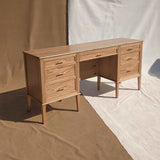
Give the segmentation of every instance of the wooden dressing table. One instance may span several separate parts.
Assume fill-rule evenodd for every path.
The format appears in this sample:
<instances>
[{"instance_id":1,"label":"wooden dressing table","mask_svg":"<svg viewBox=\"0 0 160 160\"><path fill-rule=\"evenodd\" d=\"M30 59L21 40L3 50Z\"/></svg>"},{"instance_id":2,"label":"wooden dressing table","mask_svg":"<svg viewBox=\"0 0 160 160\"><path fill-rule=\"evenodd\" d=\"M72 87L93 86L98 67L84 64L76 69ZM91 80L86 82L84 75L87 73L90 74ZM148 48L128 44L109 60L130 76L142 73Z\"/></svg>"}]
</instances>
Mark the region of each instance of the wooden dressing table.
<instances>
[{"instance_id":1,"label":"wooden dressing table","mask_svg":"<svg viewBox=\"0 0 160 160\"><path fill-rule=\"evenodd\" d=\"M50 48L32 50L28 51L24 51L24 57L26 78L28 110L30 112L31 104L31 97L37 100L41 103L42 115L42 123L44 124L46 121L46 104L67 98L72 96L76 96L77 109L79 112L80 104L80 100L79 96L80 92L80 80L81 80L97 76L97 89L100 90L100 78L103 77L111 80L115 82L116 88L116 98L119 94L119 84L120 82L128 79L138 77L138 91L141 87L141 77L142 55L142 47L143 41L136 40L123 38L119 38L117 39L113 39L87 43L54 47Z\"/></svg>"}]
</instances>

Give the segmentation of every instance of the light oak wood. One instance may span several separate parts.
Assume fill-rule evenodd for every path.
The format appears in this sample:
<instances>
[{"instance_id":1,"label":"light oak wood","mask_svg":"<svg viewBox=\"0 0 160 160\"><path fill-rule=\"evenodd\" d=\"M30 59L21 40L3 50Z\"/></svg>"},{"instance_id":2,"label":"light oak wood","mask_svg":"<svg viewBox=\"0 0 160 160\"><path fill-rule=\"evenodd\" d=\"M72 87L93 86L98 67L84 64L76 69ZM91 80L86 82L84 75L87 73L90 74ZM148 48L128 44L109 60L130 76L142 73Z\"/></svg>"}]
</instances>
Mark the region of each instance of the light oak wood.
<instances>
[{"instance_id":1,"label":"light oak wood","mask_svg":"<svg viewBox=\"0 0 160 160\"><path fill-rule=\"evenodd\" d=\"M97 90L100 90L100 85L101 77L99 76L97 76Z\"/></svg>"},{"instance_id":2,"label":"light oak wood","mask_svg":"<svg viewBox=\"0 0 160 160\"><path fill-rule=\"evenodd\" d=\"M50 83L54 81L54 82L64 80L64 78L74 78L75 76L75 69L74 65L70 65L65 67L59 68L50 68L45 70L45 79L46 83Z\"/></svg>"},{"instance_id":3,"label":"light oak wood","mask_svg":"<svg viewBox=\"0 0 160 160\"><path fill-rule=\"evenodd\" d=\"M55 83L47 85L46 85L45 89L46 87L45 93L46 91L46 101L48 101L48 99L55 98L55 99L59 97L60 96L68 94L76 91L75 84L75 82L76 84L75 79L69 79L71 80Z\"/></svg>"},{"instance_id":4,"label":"light oak wood","mask_svg":"<svg viewBox=\"0 0 160 160\"><path fill-rule=\"evenodd\" d=\"M98 68L97 60L95 59L96 60L92 60L80 62L80 78L81 80L97 76L98 74L97 68Z\"/></svg>"},{"instance_id":5,"label":"light oak wood","mask_svg":"<svg viewBox=\"0 0 160 160\"><path fill-rule=\"evenodd\" d=\"M143 47L143 43L142 41L140 46L140 50L139 54L140 52L139 57L139 63L140 61L139 66L139 71L138 69L140 76L138 78L138 90L142 89L141 88L141 77L142 63L142 51Z\"/></svg>"},{"instance_id":6,"label":"light oak wood","mask_svg":"<svg viewBox=\"0 0 160 160\"><path fill-rule=\"evenodd\" d=\"M41 80L41 76L40 63L39 59L30 55L26 54L24 54L25 58L25 67L26 73L27 89L27 94L28 94L34 97L39 101L42 102L42 95Z\"/></svg>"},{"instance_id":7,"label":"light oak wood","mask_svg":"<svg viewBox=\"0 0 160 160\"><path fill-rule=\"evenodd\" d=\"M27 95L27 111L30 112L31 110L31 96L29 95Z\"/></svg>"},{"instance_id":8,"label":"light oak wood","mask_svg":"<svg viewBox=\"0 0 160 160\"><path fill-rule=\"evenodd\" d=\"M119 96L119 83L121 82L120 79L120 71L121 67L120 69L121 54L121 49L120 45L117 49L117 51L119 54L117 56L117 68L116 66L117 70L117 73L116 71L117 78L115 82L116 82L116 98L120 97Z\"/></svg>"},{"instance_id":9,"label":"light oak wood","mask_svg":"<svg viewBox=\"0 0 160 160\"><path fill-rule=\"evenodd\" d=\"M106 57L99 59L99 64L98 62L99 66L99 76L115 81L117 80L117 56L119 55L114 55L112 56Z\"/></svg>"},{"instance_id":10,"label":"light oak wood","mask_svg":"<svg viewBox=\"0 0 160 160\"><path fill-rule=\"evenodd\" d=\"M116 39L112 39L100 41L84 43L71 45L61 46L54 47L48 48L39 49L27 51L24 52L26 53L36 57L40 59L44 59L48 58L57 57L64 55L68 55L77 53L89 51L94 50L100 49L113 47L118 46L133 44L143 42L141 41L132 39L122 38L118 38Z\"/></svg>"},{"instance_id":11,"label":"light oak wood","mask_svg":"<svg viewBox=\"0 0 160 160\"><path fill-rule=\"evenodd\" d=\"M138 77L138 90L142 89L141 88L141 77L142 76Z\"/></svg>"},{"instance_id":12,"label":"light oak wood","mask_svg":"<svg viewBox=\"0 0 160 160\"><path fill-rule=\"evenodd\" d=\"M45 59L44 61L45 67L46 69L52 67L52 68L57 67L57 68L60 67L64 67L69 65L70 64L75 64L75 56L74 55L70 55L69 57L69 54L66 58L66 56L62 56L53 58Z\"/></svg>"},{"instance_id":13,"label":"light oak wood","mask_svg":"<svg viewBox=\"0 0 160 160\"><path fill-rule=\"evenodd\" d=\"M41 105L42 117L42 123L45 124L46 122L46 105L44 104Z\"/></svg>"},{"instance_id":14,"label":"light oak wood","mask_svg":"<svg viewBox=\"0 0 160 160\"><path fill-rule=\"evenodd\" d=\"M78 113L80 110L80 95L76 95L76 99L77 109Z\"/></svg>"},{"instance_id":15,"label":"light oak wood","mask_svg":"<svg viewBox=\"0 0 160 160\"><path fill-rule=\"evenodd\" d=\"M121 66L120 73L120 77L125 77L136 74L138 73L138 69L139 63L135 61L134 63L129 64Z\"/></svg>"},{"instance_id":16,"label":"light oak wood","mask_svg":"<svg viewBox=\"0 0 160 160\"><path fill-rule=\"evenodd\" d=\"M128 54L128 53L140 51L140 43L133 43L135 44L131 44L123 45L121 47L121 54Z\"/></svg>"},{"instance_id":17,"label":"light oak wood","mask_svg":"<svg viewBox=\"0 0 160 160\"><path fill-rule=\"evenodd\" d=\"M136 77L138 78L138 88L140 91L141 85L141 77L142 55L142 41L123 38L114 39L88 43L56 47L29 51L24 51L24 60L26 76L27 101L28 105L28 110L30 110L31 105L30 100L31 96L37 100L41 103L42 115L42 122L45 123L46 119L46 104L64 99L72 96L76 96L77 111L81 110L80 109L80 78L81 80L97 76L97 90L100 90L100 81L101 77L109 79L115 82L116 94L117 99L119 95L119 83L125 80Z\"/></svg>"},{"instance_id":18,"label":"light oak wood","mask_svg":"<svg viewBox=\"0 0 160 160\"><path fill-rule=\"evenodd\" d=\"M120 97L119 96L119 82L116 82L116 98Z\"/></svg>"},{"instance_id":19,"label":"light oak wood","mask_svg":"<svg viewBox=\"0 0 160 160\"><path fill-rule=\"evenodd\" d=\"M76 81L76 87L75 87L78 94L80 94L80 70L79 59L79 55L76 55L75 59L76 63L75 67Z\"/></svg>"},{"instance_id":20,"label":"light oak wood","mask_svg":"<svg viewBox=\"0 0 160 160\"><path fill-rule=\"evenodd\" d=\"M116 55L117 53L116 52L116 48L115 47L111 47L113 48L101 49L92 51L84 52L83 52L79 54L80 56L80 61L86 61L87 59L87 61L91 59L96 59L112 55Z\"/></svg>"},{"instance_id":21,"label":"light oak wood","mask_svg":"<svg viewBox=\"0 0 160 160\"><path fill-rule=\"evenodd\" d=\"M139 62L139 52L134 52L130 53L121 55L121 63L120 61L121 65L128 64L128 65L132 63L137 62L135 63Z\"/></svg>"}]
</instances>

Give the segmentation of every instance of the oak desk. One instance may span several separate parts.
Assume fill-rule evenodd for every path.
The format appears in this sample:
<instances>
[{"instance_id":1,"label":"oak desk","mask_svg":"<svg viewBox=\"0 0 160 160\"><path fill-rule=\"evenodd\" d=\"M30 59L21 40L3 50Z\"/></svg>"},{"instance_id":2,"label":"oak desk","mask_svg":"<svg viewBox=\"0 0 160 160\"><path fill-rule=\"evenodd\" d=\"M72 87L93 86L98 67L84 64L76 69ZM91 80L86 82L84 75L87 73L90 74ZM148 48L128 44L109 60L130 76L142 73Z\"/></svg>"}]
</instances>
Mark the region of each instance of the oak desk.
<instances>
[{"instance_id":1,"label":"oak desk","mask_svg":"<svg viewBox=\"0 0 160 160\"><path fill-rule=\"evenodd\" d=\"M125 80L136 77L138 78L138 88L140 91L141 81L142 52L142 47L143 41L136 40L123 38L116 39L106 40L81 44L61 46L49 48L32 50L28 51L24 51L24 56L26 79L27 92L28 106L28 111L30 111L31 101L31 97L37 100L41 103L42 115L42 122L45 123L46 119L46 104L66 98L72 96L76 96L77 109L79 112L80 105L80 101L79 97L80 91L80 85L79 81L82 79L86 79L88 78L97 76L97 89L100 90L100 76L114 81L116 85L116 97L118 97L119 91L119 83Z\"/></svg>"}]
</instances>

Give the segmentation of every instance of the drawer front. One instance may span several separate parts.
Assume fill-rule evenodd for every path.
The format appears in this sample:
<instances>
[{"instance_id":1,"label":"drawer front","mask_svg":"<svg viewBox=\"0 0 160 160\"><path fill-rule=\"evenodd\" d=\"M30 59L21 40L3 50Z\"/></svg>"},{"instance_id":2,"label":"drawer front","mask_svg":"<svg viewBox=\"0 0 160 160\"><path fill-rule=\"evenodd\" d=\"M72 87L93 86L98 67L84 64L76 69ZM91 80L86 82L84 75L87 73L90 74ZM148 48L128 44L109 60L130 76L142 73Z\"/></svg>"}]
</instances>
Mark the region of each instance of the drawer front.
<instances>
[{"instance_id":1,"label":"drawer front","mask_svg":"<svg viewBox=\"0 0 160 160\"><path fill-rule=\"evenodd\" d=\"M126 45L120 46L120 48L121 54L125 54L133 52L140 51L140 44L139 43L135 43L135 44Z\"/></svg>"},{"instance_id":2,"label":"drawer front","mask_svg":"<svg viewBox=\"0 0 160 160\"><path fill-rule=\"evenodd\" d=\"M124 65L120 67L120 78L124 77L131 76L138 73L139 63L137 63L139 62L128 65Z\"/></svg>"},{"instance_id":3,"label":"drawer front","mask_svg":"<svg viewBox=\"0 0 160 160\"><path fill-rule=\"evenodd\" d=\"M139 52L132 52L134 53L130 53L121 55L121 62L120 60L121 63L120 64L122 65L131 63L135 61L135 62L139 62Z\"/></svg>"},{"instance_id":4,"label":"drawer front","mask_svg":"<svg viewBox=\"0 0 160 160\"><path fill-rule=\"evenodd\" d=\"M61 82L48 85L46 85L46 90L45 88L46 96L46 100L48 100L52 98L57 98L58 100L59 96L61 96L66 95L72 93L73 91L74 93L76 89L75 84L75 79L71 79L71 80Z\"/></svg>"},{"instance_id":5,"label":"drawer front","mask_svg":"<svg viewBox=\"0 0 160 160\"><path fill-rule=\"evenodd\" d=\"M80 61L84 61L92 59L95 59L103 57L117 54L116 49L116 47L111 47L113 48L102 49L91 51L84 52L80 53Z\"/></svg>"},{"instance_id":6,"label":"drawer front","mask_svg":"<svg viewBox=\"0 0 160 160\"><path fill-rule=\"evenodd\" d=\"M63 67L67 65L74 64L75 64L75 56L62 56L55 58L51 58L44 60L45 67L46 69L52 67Z\"/></svg>"},{"instance_id":7,"label":"drawer front","mask_svg":"<svg viewBox=\"0 0 160 160\"><path fill-rule=\"evenodd\" d=\"M63 80L65 78L74 78L75 76L75 65L69 65L69 66L58 68L53 67L51 68L47 68L45 71L45 82L47 83L55 81Z\"/></svg>"}]
</instances>

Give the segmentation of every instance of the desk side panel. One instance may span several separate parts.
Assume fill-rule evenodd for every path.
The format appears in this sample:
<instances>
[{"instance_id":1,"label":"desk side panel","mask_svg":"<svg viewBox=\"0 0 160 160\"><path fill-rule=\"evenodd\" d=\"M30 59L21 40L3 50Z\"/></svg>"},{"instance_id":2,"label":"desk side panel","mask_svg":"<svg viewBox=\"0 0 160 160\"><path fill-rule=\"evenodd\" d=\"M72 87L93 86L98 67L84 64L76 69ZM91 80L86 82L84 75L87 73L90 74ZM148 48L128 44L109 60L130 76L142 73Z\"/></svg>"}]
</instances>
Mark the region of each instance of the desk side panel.
<instances>
[{"instance_id":1,"label":"desk side panel","mask_svg":"<svg viewBox=\"0 0 160 160\"><path fill-rule=\"evenodd\" d=\"M41 80L41 76L40 61L39 59L35 57L24 53L25 68L26 76L26 82L27 94L31 95L34 98L41 102L42 102L42 93Z\"/></svg>"},{"instance_id":2,"label":"desk side panel","mask_svg":"<svg viewBox=\"0 0 160 160\"><path fill-rule=\"evenodd\" d=\"M98 65L97 61L98 63L97 59L92 59L94 60L84 61L80 62L80 79L83 80L89 78L94 77L98 75Z\"/></svg>"},{"instance_id":3,"label":"desk side panel","mask_svg":"<svg viewBox=\"0 0 160 160\"><path fill-rule=\"evenodd\" d=\"M102 77L115 81L117 81L117 55L113 55L115 56L111 56L104 58L99 59L99 75Z\"/></svg>"}]
</instances>

